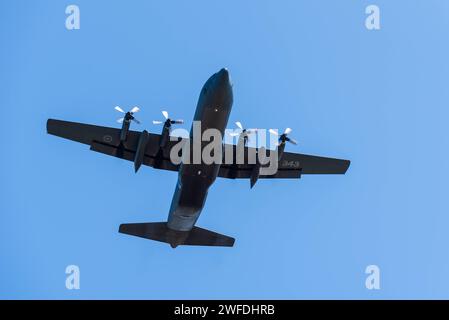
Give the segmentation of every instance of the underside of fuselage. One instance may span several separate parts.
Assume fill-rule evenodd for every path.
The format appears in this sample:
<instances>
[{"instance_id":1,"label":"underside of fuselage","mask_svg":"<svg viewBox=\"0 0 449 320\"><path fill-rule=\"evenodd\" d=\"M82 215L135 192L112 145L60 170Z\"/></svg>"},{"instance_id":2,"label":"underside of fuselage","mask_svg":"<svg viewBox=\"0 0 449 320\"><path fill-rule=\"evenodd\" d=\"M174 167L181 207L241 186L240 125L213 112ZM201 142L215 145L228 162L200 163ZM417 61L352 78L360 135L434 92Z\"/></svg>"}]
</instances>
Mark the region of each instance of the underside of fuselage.
<instances>
[{"instance_id":1,"label":"underside of fuselage","mask_svg":"<svg viewBox=\"0 0 449 320\"><path fill-rule=\"evenodd\" d=\"M167 222L121 224L119 232L163 242L168 243L174 248L180 245L219 246L232 247L234 243L234 238L194 226L204 206L209 188L216 179L220 168L220 163L205 164L201 155L199 161L179 164L178 179L172 201ZM193 140L198 139L202 142L203 133L208 129L218 130L223 138L224 133L232 107L233 99L232 86L230 82L229 74L226 69L221 69L207 80L202 89L199 97L190 135ZM210 142L204 140L201 144L201 149ZM199 130L195 124L200 126Z\"/></svg>"},{"instance_id":2,"label":"underside of fuselage","mask_svg":"<svg viewBox=\"0 0 449 320\"><path fill-rule=\"evenodd\" d=\"M220 164L205 164L202 158L200 163L181 164L179 171L178 178L168 217L167 226L170 230L185 232L192 230L204 206L209 188L216 179L219 169ZM201 136L206 129L217 129L223 136L232 107L233 99L232 87L227 69L222 69L214 74L207 80L202 89L199 98L193 121L199 123ZM191 137L194 135L194 128L192 124Z\"/></svg>"}]
</instances>

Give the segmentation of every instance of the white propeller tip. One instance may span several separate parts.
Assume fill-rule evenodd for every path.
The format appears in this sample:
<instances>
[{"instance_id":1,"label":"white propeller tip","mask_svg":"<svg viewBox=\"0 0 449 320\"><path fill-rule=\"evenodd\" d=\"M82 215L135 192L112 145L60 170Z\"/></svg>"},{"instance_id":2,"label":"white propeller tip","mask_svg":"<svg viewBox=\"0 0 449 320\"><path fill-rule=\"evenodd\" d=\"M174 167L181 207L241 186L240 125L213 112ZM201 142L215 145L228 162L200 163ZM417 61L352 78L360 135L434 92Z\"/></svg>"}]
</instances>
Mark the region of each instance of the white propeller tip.
<instances>
[{"instance_id":1,"label":"white propeller tip","mask_svg":"<svg viewBox=\"0 0 449 320\"><path fill-rule=\"evenodd\" d=\"M169 118L168 113L167 111L162 111L162 113L166 120L167 119Z\"/></svg>"},{"instance_id":2,"label":"white propeller tip","mask_svg":"<svg viewBox=\"0 0 449 320\"><path fill-rule=\"evenodd\" d=\"M116 105L114 109L120 112L125 113L121 107L117 106Z\"/></svg>"}]
</instances>

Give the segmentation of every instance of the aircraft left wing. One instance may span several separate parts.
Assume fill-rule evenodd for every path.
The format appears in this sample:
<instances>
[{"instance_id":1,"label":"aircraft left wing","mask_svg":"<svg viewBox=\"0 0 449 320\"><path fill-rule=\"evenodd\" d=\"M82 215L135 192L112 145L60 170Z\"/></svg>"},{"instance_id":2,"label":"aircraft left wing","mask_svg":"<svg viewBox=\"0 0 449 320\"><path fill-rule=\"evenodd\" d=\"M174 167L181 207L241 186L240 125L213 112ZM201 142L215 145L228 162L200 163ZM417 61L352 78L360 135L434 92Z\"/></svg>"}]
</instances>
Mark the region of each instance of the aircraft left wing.
<instances>
[{"instance_id":1,"label":"aircraft left wing","mask_svg":"<svg viewBox=\"0 0 449 320\"><path fill-rule=\"evenodd\" d=\"M300 178L302 174L345 174L350 164L349 160L338 159L297 153L284 152L278 163L277 173L270 175L257 175L257 178ZM254 173L255 164L247 164L246 157L244 163L245 164L222 164L218 175L219 177L235 179L236 178L250 178ZM257 153L259 150L247 150L254 148L245 147L245 154L251 151ZM267 151L267 155L268 157L271 151ZM234 155L236 151L234 146Z\"/></svg>"},{"instance_id":2,"label":"aircraft left wing","mask_svg":"<svg viewBox=\"0 0 449 320\"><path fill-rule=\"evenodd\" d=\"M142 133L130 130L128 132L126 141L121 144L120 137L121 129L100 126L60 120L50 119L47 122L47 133L78 142L89 145L91 150L134 162L140 139ZM156 134L148 133L148 138L143 156L142 164L156 168L174 171L178 171L179 166L172 163L169 157L169 148L159 148L160 135Z\"/></svg>"}]
</instances>

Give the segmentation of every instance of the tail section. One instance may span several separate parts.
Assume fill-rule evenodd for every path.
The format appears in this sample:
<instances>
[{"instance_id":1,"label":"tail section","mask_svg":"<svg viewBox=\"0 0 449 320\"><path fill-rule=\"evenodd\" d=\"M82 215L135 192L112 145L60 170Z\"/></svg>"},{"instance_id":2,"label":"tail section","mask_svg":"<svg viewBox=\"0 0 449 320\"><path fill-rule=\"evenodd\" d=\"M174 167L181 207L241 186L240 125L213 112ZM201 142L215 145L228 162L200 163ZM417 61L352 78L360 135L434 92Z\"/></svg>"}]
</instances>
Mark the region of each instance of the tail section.
<instances>
[{"instance_id":1,"label":"tail section","mask_svg":"<svg viewBox=\"0 0 449 320\"><path fill-rule=\"evenodd\" d=\"M120 233L136 236L152 240L168 243L174 248L179 245L215 246L222 246L231 247L234 245L235 239L221 234L197 227L193 227L192 231L177 231L168 228L166 222L160 222L156 223L143 223L121 224L119 230Z\"/></svg>"}]
</instances>

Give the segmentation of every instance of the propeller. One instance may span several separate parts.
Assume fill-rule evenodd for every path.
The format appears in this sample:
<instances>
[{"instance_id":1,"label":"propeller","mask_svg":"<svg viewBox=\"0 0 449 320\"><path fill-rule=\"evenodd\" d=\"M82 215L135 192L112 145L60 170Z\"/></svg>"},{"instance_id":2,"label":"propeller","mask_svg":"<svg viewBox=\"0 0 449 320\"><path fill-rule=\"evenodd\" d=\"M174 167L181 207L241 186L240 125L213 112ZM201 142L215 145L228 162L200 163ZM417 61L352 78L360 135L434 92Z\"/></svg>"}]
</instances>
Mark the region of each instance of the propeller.
<instances>
[{"instance_id":1,"label":"propeller","mask_svg":"<svg viewBox=\"0 0 449 320\"><path fill-rule=\"evenodd\" d=\"M297 141L295 139L291 138L288 137L288 136L292 131L292 129L290 128L286 128L284 132L281 135L276 131L272 129L269 130L270 133L279 137L279 143L282 144L286 142L289 142L295 145L297 145Z\"/></svg>"},{"instance_id":2,"label":"propeller","mask_svg":"<svg viewBox=\"0 0 449 320\"><path fill-rule=\"evenodd\" d=\"M257 132L257 129L245 129L239 120L236 122L235 123L238 128L239 128L240 132L234 132L230 133L230 136L235 137L235 136L239 136L245 139L250 140L250 135L251 135Z\"/></svg>"},{"instance_id":3,"label":"propeller","mask_svg":"<svg viewBox=\"0 0 449 320\"><path fill-rule=\"evenodd\" d=\"M114 109L119 112L125 114L122 118L117 119L118 124L119 123L123 123L123 121L133 121L137 123L138 124L140 124L140 121L136 119L133 115L141 110L140 109L140 108L136 106L131 109L130 111L126 112L119 106L116 106Z\"/></svg>"},{"instance_id":4,"label":"propeller","mask_svg":"<svg viewBox=\"0 0 449 320\"><path fill-rule=\"evenodd\" d=\"M166 121L163 121L153 120L153 124L157 125L159 124L163 124L168 127L169 127L173 124L182 124L185 122L181 119L175 120L170 119L167 111L162 111L162 115L164 116L165 120Z\"/></svg>"}]
</instances>

